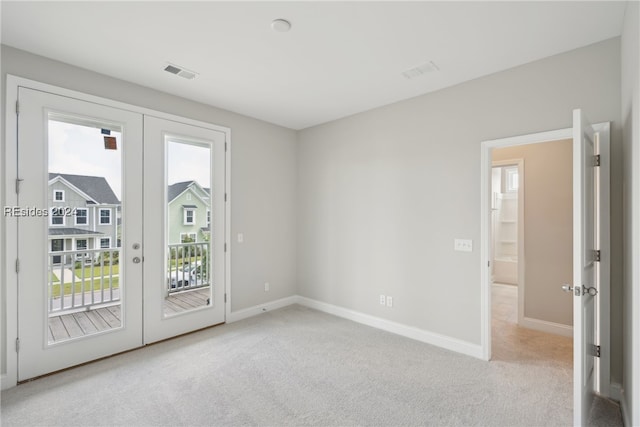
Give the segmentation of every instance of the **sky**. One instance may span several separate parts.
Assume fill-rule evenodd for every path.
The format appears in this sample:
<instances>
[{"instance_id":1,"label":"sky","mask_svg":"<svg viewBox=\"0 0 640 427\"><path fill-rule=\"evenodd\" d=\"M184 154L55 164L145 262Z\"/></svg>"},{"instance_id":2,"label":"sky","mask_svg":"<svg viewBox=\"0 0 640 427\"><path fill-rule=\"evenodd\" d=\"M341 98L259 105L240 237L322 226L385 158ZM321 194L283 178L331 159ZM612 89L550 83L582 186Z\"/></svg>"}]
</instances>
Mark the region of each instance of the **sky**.
<instances>
[{"instance_id":1,"label":"sky","mask_svg":"<svg viewBox=\"0 0 640 427\"><path fill-rule=\"evenodd\" d=\"M101 176L105 178L118 198L121 199L122 189L121 181L122 169L122 136L120 132L111 131L111 135L117 138L117 150L111 150L105 149L103 136L100 129L91 127L50 120L49 125L49 172L93 176ZM204 187L210 187L210 161L209 148L196 145L169 141L167 155L167 164L168 184L190 180L195 180Z\"/></svg>"}]
</instances>

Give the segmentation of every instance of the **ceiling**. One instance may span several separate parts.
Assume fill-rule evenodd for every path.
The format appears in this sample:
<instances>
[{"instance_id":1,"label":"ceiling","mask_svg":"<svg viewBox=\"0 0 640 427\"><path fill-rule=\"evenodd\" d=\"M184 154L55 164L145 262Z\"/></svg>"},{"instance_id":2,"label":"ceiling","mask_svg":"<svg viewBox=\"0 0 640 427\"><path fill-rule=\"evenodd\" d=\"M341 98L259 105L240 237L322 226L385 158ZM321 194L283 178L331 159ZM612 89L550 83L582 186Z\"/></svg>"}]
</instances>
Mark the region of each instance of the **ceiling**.
<instances>
[{"instance_id":1,"label":"ceiling","mask_svg":"<svg viewBox=\"0 0 640 427\"><path fill-rule=\"evenodd\" d=\"M294 129L301 129L416 96L620 35L626 2L372 2L73 2L20 2L2 1L2 43L20 49L159 90ZM403 76L403 71L432 60L440 70L410 80ZM196 79L187 80L163 71L168 62L199 73ZM293 25L289 32L274 32L269 25L275 18L284 18Z\"/></svg>"}]
</instances>

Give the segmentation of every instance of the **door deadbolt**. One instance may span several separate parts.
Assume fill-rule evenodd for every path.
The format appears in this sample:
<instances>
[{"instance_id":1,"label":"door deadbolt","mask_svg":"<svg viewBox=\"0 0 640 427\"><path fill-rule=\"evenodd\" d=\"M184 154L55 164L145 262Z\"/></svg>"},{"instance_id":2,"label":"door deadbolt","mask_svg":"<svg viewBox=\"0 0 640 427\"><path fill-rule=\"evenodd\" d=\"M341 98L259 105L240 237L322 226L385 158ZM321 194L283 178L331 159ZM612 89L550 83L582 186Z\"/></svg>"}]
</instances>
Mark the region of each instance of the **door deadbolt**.
<instances>
[{"instance_id":1,"label":"door deadbolt","mask_svg":"<svg viewBox=\"0 0 640 427\"><path fill-rule=\"evenodd\" d=\"M132 246L133 249L135 250L140 249L140 244L138 243L134 243Z\"/></svg>"}]
</instances>

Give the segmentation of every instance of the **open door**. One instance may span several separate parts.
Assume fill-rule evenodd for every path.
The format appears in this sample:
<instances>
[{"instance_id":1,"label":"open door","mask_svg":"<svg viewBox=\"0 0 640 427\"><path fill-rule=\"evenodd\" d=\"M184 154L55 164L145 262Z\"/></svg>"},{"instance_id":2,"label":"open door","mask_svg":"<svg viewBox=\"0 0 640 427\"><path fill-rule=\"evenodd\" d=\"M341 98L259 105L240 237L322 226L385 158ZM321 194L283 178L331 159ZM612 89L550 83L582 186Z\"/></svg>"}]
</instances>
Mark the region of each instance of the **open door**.
<instances>
[{"instance_id":1,"label":"open door","mask_svg":"<svg viewBox=\"0 0 640 427\"><path fill-rule=\"evenodd\" d=\"M581 426L586 423L594 394L596 376L595 371L596 364L595 325L597 291L599 287L599 273L598 262L600 258L598 225L598 208L599 192L597 168L599 164L598 157L598 135L585 117L582 110L574 110L573 119L573 245L574 281L573 286L564 289L572 291L574 296L573 313L574 357L574 426Z\"/></svg>"}]
</instances>

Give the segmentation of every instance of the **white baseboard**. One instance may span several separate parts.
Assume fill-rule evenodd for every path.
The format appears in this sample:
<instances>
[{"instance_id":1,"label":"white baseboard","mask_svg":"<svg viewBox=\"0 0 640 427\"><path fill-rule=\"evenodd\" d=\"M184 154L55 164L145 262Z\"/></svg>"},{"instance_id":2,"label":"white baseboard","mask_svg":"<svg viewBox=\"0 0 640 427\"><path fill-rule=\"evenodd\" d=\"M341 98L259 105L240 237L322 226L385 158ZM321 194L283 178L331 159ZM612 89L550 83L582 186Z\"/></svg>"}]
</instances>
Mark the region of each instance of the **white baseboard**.
<instances>
[{"instance_id":1,"label":"white baseboard","mask_svg":"<svg viewBox=\"0 0 640 427\"><path fill-rule=\"evenodd\" d=\"M400 335L459 353L482 359L482 346L424 330L414 327L401 324L341 307L300 296L298 298L298 304L334 315L376 328Z\"/></svg>"},{"instance_id":2,"label":"white baseboard","mask_svg":"<svg viewBox=\"0 0 640 427\"><path fill-rule=\"evenodd\" d=\"M1 390L5 390L13 387L17 385L17 382L15 378L10 378L9 375L5 373L0 375L0 388Z\"/></svg>"},{"instance_id":3,"label":"white baseboard","mask_svg":"<svg viewBox=\"0 0 640 427\"><path fill-rule=\"evenodd\" d=\"M546 321L527 317L523 317L523 318L519 320L518 325L522 327L539 331L563 336L571 338L573 337L573 327L571 326Z\"/></svg>"},{"instance_id":4,"label":"white baseboard","mask_svg":"<svg viewBox=\"0 0 640 427\"><path fill-rule=\"evenodd\" d=\"M229 323L235 322L247 318L258 315L265 312L285 307L291 305L296 304L299 296L292 296L269 302L230 313L229 317L225 321Z\"/></svg>"},{"instance_id":5,"label":"white baseboard","mask_svg":"<svg viewBox=\"0 0 640 427\"><path fill-rule=\"evenodd\" d=\"M629 410L628 412L627 399L624 391L621 387L620 392L620 403L623 425L623 426L628 427L632 427Z\"/></svg>"}]
</instances>

